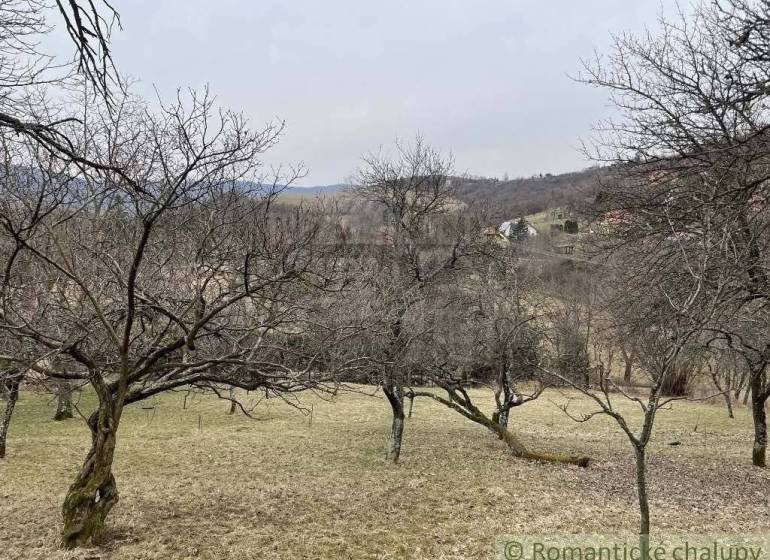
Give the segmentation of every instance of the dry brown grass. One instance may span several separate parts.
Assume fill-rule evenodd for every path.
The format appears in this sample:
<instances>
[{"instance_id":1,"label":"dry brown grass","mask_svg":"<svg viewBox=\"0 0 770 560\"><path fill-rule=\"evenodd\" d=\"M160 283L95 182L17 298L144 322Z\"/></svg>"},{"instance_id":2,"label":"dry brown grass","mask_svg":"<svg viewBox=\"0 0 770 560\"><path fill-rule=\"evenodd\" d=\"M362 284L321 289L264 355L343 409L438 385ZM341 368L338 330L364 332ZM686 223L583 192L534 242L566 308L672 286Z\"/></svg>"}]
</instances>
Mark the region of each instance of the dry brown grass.
<instances>
[{"instance_id":1,"label":"dry brown grass","mask_svg":"<svg viewBox=\"0 0 770 560\"><path fill-rule=\"evenodd\" d=\"M258 420L226 415L227 404L210 398L195 401L182 411L182 395L173 393L158 400L154 419L137 405L127 412L121 428L115 471L122 499L109 518L104 548L70 553L56 549L61 499L86 450L88 436L81 421L52 422L53 407L48 398L24 393L10 436L8 458L0 464L0 557L26 559L104 558L125 559L233 559L490 558L497 534L633 533L637 520L631 458L625 438L604 418L576 426L554 406L566 396L553 391L511 415L514 426L533 447L591 454L596 460L589 469L531 463L507 456L503 444L477 426L432 402L417 402L413 419L408 422L402 463L394 468L383 461L389 413L383 400L349 393L330 403L308 396L305 402L314 404L314 422L283 404L272 401L257 408ZM732 422L718 405L681 402L661 415L652 450L650 474L654 531L668 534L769 532L770 473L750 467L751 423L744 408ZM477 396L491 402L491 395L475 390Z\"/></svg>"},{"instance_id":2,"label":"dry brown grass","mask_svg":"<svg viewBox=\"0 0 770 560\"><path fill-rule=\"evenodd\" d=\"M313 191L306 193L299 192L293 191L280 193L278 196L278 202L291 206L297 206L301 204L306 204L315 202L319 200L327 202L334 200L341 200L346 197L346 193L342 191L336 192L318 193L320 192Z\"/></svg>"}]
</instances>

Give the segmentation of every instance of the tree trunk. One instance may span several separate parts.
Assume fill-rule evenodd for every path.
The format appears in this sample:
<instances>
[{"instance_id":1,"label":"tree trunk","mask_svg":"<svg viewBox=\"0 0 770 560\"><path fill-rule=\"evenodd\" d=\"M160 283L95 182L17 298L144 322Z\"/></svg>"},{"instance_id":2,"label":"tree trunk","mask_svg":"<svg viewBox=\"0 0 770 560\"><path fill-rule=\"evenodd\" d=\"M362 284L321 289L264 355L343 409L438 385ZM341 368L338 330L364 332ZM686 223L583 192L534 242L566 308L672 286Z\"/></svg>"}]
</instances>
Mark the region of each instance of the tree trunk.
<instances>
[{"instance_id":1,"label":"tree trunk","mask_svg":"<svg viewBox=\"0 0 770 560\"><path fill-rule=\"evenodd\" d=\"M635 447L636 465L636 479L639 509L640 515L639 538L640 542L641 558L646 560L649 556L650 515L646 479L646 453L645 448Z\"/></svg>"},{"instance_id":2,"label":"tree trunk","mask_svg":"<svg viewBox=\"0 0 770 560\"><path fill-rule=\"evenodd\" d=\"M7 436L11 420L15 406L18 400L19 393L20 377L16 378L12 378L8 383L8 389L7 398L3 415L2 420L0 423L0 459L5 457Z\"/></svg>"},{"instance_id":3,"label":"tree trunk","mask_svg":"<svg viewBox=\"0 0 770 560\"><path fill-rule=\"evenodd\" d=\"M71 548L93 544L100 536L103 531L105 518L118 500L118 492L112 469L116 440L117 426L120 414L111 399L103 399L88 421L92 434L92 444L83 466L68 491L62 509L64 524L61 543L64 548Z\"/></svg>"},{"instance_id":4,"label":"tree trunk","mask_svg":"<svg viewBox=\"0 0 770 560\"><path fill-rule=\"evenodd\" d=\"M588 457L574 456L555 453L532 451L528 449L507 429L501 426L497 423L490 423L498 428L493 430L508 446L512 454L516 457L533 460L547 462L576 465L585 468L589 466L590 460Z\"/></svg>"},{"instance_id":5,"label":"tree trunk","mask_svg":"<svg viewBox=\"0 0 770 560\"><path fill-rule=\"evenodd\" d=\"M624 374L623 379L625 383L630 383L632 374L633 361L629 359L626 359L625 362Z\"/></svg>"},{"instance_id":6,"label":"tree trunk","mask_svg":"<svg viewBox=\"0 0 770 560\"><path fill-rule=\"evenodd\" d=\"M403 387L385 386L383 390L390 404L392 412L392 425L387 456L387 461L394 463L398 463L400 457L405 419L404 412L404 405Z\"/></svg>"},{"instance_id":7,"label":"tree trunk","mask_svg":"<svg viewBox=\"0 0 770 560\"><path fill-rule=\"evenodd\" d=\"M753 465L760 467L766 467L767 426L765 406L764 383L764 369L762 374L752 375L751 384L752 412L754 427L754 440L752 458Z\"/></svg>"},{"instance_id":8,"label":"tree trunk","mask_svg":"<svg viewBox=\"0 0 770 560\"><path fill-rule=\"evenodd\" d=\"M230 406L228 413L230 415L231 415L235 414L236 410L235 392L235 388L230 388L229 390Z\"/></svg>"},{"instance_id":9,"label":"tree trunk","mask_svg":"<svg viewBox=\"0 0 770 560\"><path fill-rule=\"evenodd\" d=\"M502 427L507 429L508 426L510 409L508 408L504 408L499 411L498 420L498 424Z\"/></svg>"},{"instance_id":10,"label":"tree trunk","mask_svg":"<svg viewBox=\"0 0 770 560\"><path fill-rule=\"evenodd\" d=\"M70 384L68 381L62 381L57 384L57 409L53 419L56 421L73 418L72 403L72 392Z\"/></svg>"},{"instance_id":11,"label":"tree trunk","mask_svg":"<svg viewBox=\"0 0 770 560\"><path fill-rule=\"evenodd\" d=\"M445 389L451 394L447 400L433 393L421 393L414 395L428 397L456 411L468 419L487 428L505 442L512 454L516 457L540 461L567 464L573 464L585 468L589 466L590 457L572 456L554 453L530 451L515 435L506 428L500 425L499 418L499 411L495 412L491 419L484 414L480 410L467 400L463 404L459 398L452 397L451 389Z\"/></svg>"},{"instance_id":12,"label":"tree trunk","mask_svg":"<svg viewBox=\"0 0 770 560\"><path fill-rule=\"evenodd\" d=\"M734 413L731 394L729 390L724 394L724 396L728 413L728 417L731 419L734 419Z\"/></svg>"},{"instance_id":13,"label":"tree trunk","mask_svg":"<svg viewBox=\"0 0 770 560\"><path fill-rule=\"evenodd\" d=\"M734 419L734 414L732 402L732 386L731 384L733 372L727 370L724 378L725 384L724 388L720 379L720 367L719 364L714 368L709 364L708 367L713 382L717 390L721 392L725 401L729 419Z\"/></svg>"},{"instance_id":14,"label":"tree trunk","mask_svg":"<svg viewBox=\"0 0 770 560\"><path fill-rule=\"evenodd\" d=\"M734 389L734 401L738 402L741 396L741 392L746 386L746 380L747 374L744 370L740 379Z\"/></svg>"},{"instance_id":15,"label":"tree trunk","mask_svg":"<svg viewBox=\"0 0 770 560\"><path fill-rule=\"evenodd\" d=\"M516 436L505 427L501 425L499 417L496 421L490 419L478 410L478 408L462 414L477 423L481 424L489 429L505 442L512 454L516 457L540 461L567 464L573 464L585 468L589 466L590 460L588 457L573 456L555 453L539 452L529 450Z\"/></svg>"},{"instance_id":16,"label":"tree trunk","mask_svg":"<svg viewBox=\"0 0 770 560\"><path fill-rule=\"evenodd\" d=\"M513 402L513 395L507 362L504 359L500 365L500 369L498 375L497 386L495 390L495 399L497 410L493 415L492 420L497 423L503 428L507 429L508 425L510 409Z\"/></svg>"}]
</instances>

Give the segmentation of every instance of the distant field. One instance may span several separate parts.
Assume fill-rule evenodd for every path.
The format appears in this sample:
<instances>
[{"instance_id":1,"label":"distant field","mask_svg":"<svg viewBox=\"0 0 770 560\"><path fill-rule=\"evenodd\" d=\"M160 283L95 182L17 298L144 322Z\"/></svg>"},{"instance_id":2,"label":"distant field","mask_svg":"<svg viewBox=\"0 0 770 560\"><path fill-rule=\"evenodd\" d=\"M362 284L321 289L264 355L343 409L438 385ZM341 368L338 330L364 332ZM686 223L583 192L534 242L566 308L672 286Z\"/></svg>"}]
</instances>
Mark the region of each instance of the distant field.
<instances>
[{"instance_id":1,"label":"distant field","mask_svg":"<svg viewBox=\"0 0 770 560\"><path fill-rule=\"evenodd\" d=\"M491 558L496 535L519 533L633 533L637 520L631 455L626 440L606 418L575 425L554 405L566 396L551 390L536 402L514 411L511 422L531 447L589 454L596 460L589 469L532 463L510 457L501 443L479 427L434 403L417 402L406 432L402 463L394 468L382 461L390 422L383 399L345 393L329 403L308 395L304 402L313 405L313 421L279 401L262 402L256 410L257 420L227 415L227 404L212 398L196 399L182 410L182 394L167 395L156 401L154 414L135 405L126 411L119 436L115 472L122 499L109 517L106 548L67 553L54 548L60 526L59 508L65 491L85 453L88 436L81 421L53 422L50 397L24 393L11 429L7 459L0 462L0 559L250 559L444 559ZM728 420L722 406L681 402L660 413L650 459L653 530L673 534L770 532L770 471L750 467L751 422L747 410L739 407L736 420ZM491 404L491 393L477 390L471 393ZM586 403L575 395L578 408Z\"/></svg>"},{"instance_id":2,"label":"distant field","mask_svg":"<svg viewBox=\"0 0 770 560\"><path fill-rule=\"evenodd\" d=\"M563 223L564 220L552 220L552 213L549 209L538 213L524 216L528 223L537 229L540 234L548 233L551 224L556 223Z\"/></svg>"},{"instance_id":3,"label":"distant field","mask_svg":"<svg viewBox=\"0 0 770 560\"><path fill-rule=\"evenodd\" d=\"M567 219L576 219L574 218L565 218L567 217L557 218L554 217L553 209L548 209L543 211L525 216L525 218L529 224L533 226L540 234L546 234L550 232L550 226L553 224L559 224L563 225Z\"/></svg>"},{"instance_id":4,"label":"distant field","mask_svg":"<svg viewBox=\"0 0 770 560\"><path fill-rule=\"evenodd\" d=\"M346 195L346 193L342 191L334 192L328 192L320 193L316 191L311 191L306 194L297 192L297 189L290 192L282 193L277 197L279 201L289 205L296 205L318 199L325 200L330 200L340 198Z\"/></svg>"}]
</instances>

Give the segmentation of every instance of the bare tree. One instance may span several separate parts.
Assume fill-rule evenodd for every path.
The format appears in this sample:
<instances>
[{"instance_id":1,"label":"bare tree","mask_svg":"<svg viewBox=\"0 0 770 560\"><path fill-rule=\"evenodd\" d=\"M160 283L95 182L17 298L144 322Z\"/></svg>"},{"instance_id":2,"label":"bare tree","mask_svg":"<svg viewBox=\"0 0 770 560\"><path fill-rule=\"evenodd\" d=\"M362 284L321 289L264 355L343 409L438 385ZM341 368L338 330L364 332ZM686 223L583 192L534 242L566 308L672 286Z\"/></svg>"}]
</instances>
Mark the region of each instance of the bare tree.
<instances>
[{"instance_id":1,"label":"bare tree","mask_svg":"<svg viewBox=\"0 0 770 560\"><path fill-rule=\"evenodd\" d=\"M540 362L545 334L544 319L547 313L546 297L536 272L524 262L526 252L519 247L515 252L507 248L496 248L490 259L478 259L470 275L461 278L458 287L438 298L437 306L446 310L433 330L441 335L441 339L434 338L434 342L451 341L443 354L471 379L477 383L489 384L494 390L496 411L492 418L504 428L508 428L510 410L538 397L544 388L536 366ZM528 396L521 390L525 384L534 384L534 389Z\"/></svg>"},{"instance_id":2,"label":"bare tree","mask_svg":"<svg viewBox=\"0 0 770 560\"><path fill-rule=\"evenodd\" d=\"M709 353L709 358L705 364L714 387L723 395L729 419L734 417L734 403L739 397L746 383L748 371L740 359L740 355L727 348L722 344L713 344L714 341L708 341L707 346Z\"/></svg>"},{"instance_id":3,"label":"bare tree","mask_svg":"<svg viewBox=\"0 0 770 560\"><path fill-rule=\"evenodd\" d=\"M272 125L252 132L239 114L216 110L209 96L192 94L154 111L130 97L122 98L111 110L91 111L85 125L83 150L91 160L105 163L96 177L46 178L43 191L58 202L41 218L33 236L17 226L14 212L3 211L6 234L18 252L7 269L0 329L18 343L20 350L2 357L10 363L52 380L87 381L99 402L87 421L92 434L91 448L64 501L62 542L67 548L92 542L101 532L106 517L119 498L111 466L122 413L127 405L178 387L191 386L216 392L221 386L258 389L281 396L311 387L320 387L334 375L315 367L318 356L308 356L292 340L299 336L318 336L331 345L335 333L322 329L314 319L315 292L333 285L337 263L314 211L302 207L283 215L275 213L271 191L250 180L258 169L260 154L275 143L281 127ZM26 281L18 282L22 268Z\"/></svg>"},{"instance_id":4,"label":"bare tree","mask_svg":"<svg viewBox=\"0 0 770 560\"><path fill-rule=\"evenodd\" d=\"M77 55L77 68L103 97L109 102L112 97L111 91L116 86L123 88L113 60L110 42L112 29L116 25L120 28L120 18L116 9L106 0L89 1L73 0L54 0L68 35L75 47Z\"/></svg>"},{"instance_id":5,"label":"bare tree","mask_svg":"<svg viewBox=\"0 0 770 560\"><path fill-rule=\"evenodd\" d=\"M62 175L68 166L53 156L38 144L24 136L12 135L2 132L0 138L0 268L0 300L5 307L17 305L14 296L29 282L32 271L27 262L24 245L41 233L45 220L50 219L70 194L73 182ZM27 370L12 362L4 362L6 367L6 383L11 390L5 409L2 443L4 448L20 384ZM26 360L35 361L41 357L28 353L26 348L13 333L1 332L0 337L0 353L22 357Z\"/></svg>"},{"instance_id":6,"label":"bare tree","mask_svg":"<svg viewBox=\"0 0 770 560\"><path fill-rule=\"evenodd\" d=\"M422 314L423 330L431 335L420 340L414 361L435 385L442 389L445 396L433 390L417 390L410 388L408 393L411 398L429 398L457 412L466 418L486 428L506 443L511 453L517 457L548 462L564 463L587 467L590 461L587 457L531 450L509 426L509 411L535 400L541 395L545 386L540 373L541 349L545 328L543 294L535 289L536 281L524 270L503 266L499 274L493 274L494 264L486 277L470 274L460 279L454 289L444 288L439 296L435 294ZM472 385L493 386L495 397L495 411L491 416L484 413L468 391Z\"/></svg>"},{"instance_id":7,"label":"bare tree","mask_svg":"<svg viewBox=\"0 0 770 560\"><path fill-rule=\"evenodd\" d=\"M19 395L19 390L23 377L22 372L17 368L11 366L5 365L0 373L0 399L4 400L3 413L0 419L0 459L5 457L6 451L6 443L12 417Z\"/></svg>"},{"instance_id":8,"label":"bare tree","mask_svg":"<svg viewBox=\"0 0 770 560\"><path fill-rule=\"evenodd\" d=\"M608 91L621 116L617 120L599 123L591 155L598 160L615 164L612 181L599 188L595 219L612 224L613 235L601 241L605 248L644 240L659 260L653 264L680 273L708 255L709 269L704 271L703 290L720 291L724 311L716 314L711 329L732 344L733 350L742 354L748 363L755 428L753 462L760 467L766 464L767 431L764 410L770 391L767 381L767 341L747 341L737 316L751 316L770 302L768 212L769 142L767 104L767 64L761 62L770 50L762 51L764 3L730 2L699 4L691 15L661 21L659 31L639 37L619 35L609 56L587 63L583 80Z\"/></svg>"},{"instance_id":9,"label":"bare tree","mask_svg":"<svg viewBox=\"0 0 770 560\"><path fill-rule=\"evenodd\" d=\"M72 389L71 383L67 380L59 380L55 382L56 405L56 410L53 418L55 421L59 421L73 418Z\"/></svg>"},{"instance_id":10,"label":"bare tree","mask_svg":"<svg viewBox=\"0 0 770 560\"><path fill-rule=\"evenodd\" d=\"M380 292L388 324L380 382L392 411L392 426L387 460L395 463L399 460L405 420L404 393L407 372L399 368L399 357L416 334L405 332L405 318L412 308L424 299L427 290L453 272L472 247L474 239L469 238L465 229L454 227L462 218L451 215L457 203L453 198L451 179L453 160L430 147L418 136L413 145L396 143L394 155L381 152L365 156L351 192L360 200L373 204L381 213L383 221L374 274L378 278L387 278L391 288Z\"/></svg>"},{"instance_id":11,"label":"bare tree","mask_svg":"<svg viewBox=\"0 0 770 560\"><path fill-rule=\"evenodd\" d=\"M650 270L640 252L648 253L649 247L627 248L626 258L613 275L614 295L610 296L605 306L616 306L624 310L622 331L633 335L637 342L639 365L647 380L646 396L639 397L616 384L601 363L595 388L588 388L579 381L556 370L543 369L544 373L552 376L588 397L595 410L572 414L569 399L561 408L574 420L580 422L588 421L598 415L606 415L613 419L626 436L634 451L636 471L636 485L640 515L639 533L641 551L648 551L650 530L650 511L647 483L647 449L658 412L674 400L687 398L687 395L665 396L663 390L685 354L697 340L711 316L700 314L706 309L713 311L715 298L702 289L704 262L689 275L677 276L661 271L644 272ZM634 425L633 420L616 406L617 399L626 399L637 405L642 415L641 424ZM713 298L710 304L704 304L699 300L705 297Z\"/></svg>"},{"instance_id":12,"label":"bare tree","mask_svg":"<svg viewBox=\"0 0 770 560\"><path fill-rule=\"evenodd\" d=\"M631 337L624 336L620 341L620 352L623 358L624 366L623 378L624 382L628 384L632 381L632 376L633 368L637 358L637 350L634 341L630 339Z\"/></svg>"}]
</instances>

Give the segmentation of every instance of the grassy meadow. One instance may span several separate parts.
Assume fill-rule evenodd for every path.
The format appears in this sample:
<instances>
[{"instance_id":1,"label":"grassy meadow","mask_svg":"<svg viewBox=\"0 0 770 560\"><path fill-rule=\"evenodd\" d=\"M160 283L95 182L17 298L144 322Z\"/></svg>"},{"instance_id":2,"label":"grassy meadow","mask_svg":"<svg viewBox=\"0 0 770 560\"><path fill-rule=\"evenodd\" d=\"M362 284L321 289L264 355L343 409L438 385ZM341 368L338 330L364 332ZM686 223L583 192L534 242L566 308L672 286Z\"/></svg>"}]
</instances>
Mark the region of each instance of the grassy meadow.
<instances>
[{"instance_id":1,"label":"grassy meadow","mask_svg":"<svg viewBox=\"0 0 770 560\"><path fill-rule=\"evenodd\" d=\"M632 455L624 435L605 417L576 425L556 405L571 397L576 410L589 405L576 395L551 390L535 402L513 411L510 423L531 447L588 454L595 460L589 468L540 464L511 458L502 443L475 424L433 402L417 401L406 431L401 465L394 467L383 462L389 426L389 408L380 396L342 393L331 402L306 394L302 402L313 410L312 418L278 400L261 401L250 419L241 414L227 415L228 403L209 397L190 397L184 410L181 392L129 407L120 426L115 471L121 499L106 521L108 528L102 548L68 551L57 549L61 500L86 451L89 437L81 419L53 422L54 402L47 396L24 392L11 428L7 458L0 462L0 558L29 560L96 559L457 559L494 557L495 536L507 534L634 533L637 521ZM766 533L770 531L770 472L750 466L751 424L747 409L738 407L736 420L728 419L721 405L699 402L678 402L660 415L651 449L650 468L653 531L673 535L699 533ZM491 405L491 392L474 390L473 395ZM85 393L77 404L84 413L91 403Z\"/></svg>"}]
</instances>

